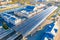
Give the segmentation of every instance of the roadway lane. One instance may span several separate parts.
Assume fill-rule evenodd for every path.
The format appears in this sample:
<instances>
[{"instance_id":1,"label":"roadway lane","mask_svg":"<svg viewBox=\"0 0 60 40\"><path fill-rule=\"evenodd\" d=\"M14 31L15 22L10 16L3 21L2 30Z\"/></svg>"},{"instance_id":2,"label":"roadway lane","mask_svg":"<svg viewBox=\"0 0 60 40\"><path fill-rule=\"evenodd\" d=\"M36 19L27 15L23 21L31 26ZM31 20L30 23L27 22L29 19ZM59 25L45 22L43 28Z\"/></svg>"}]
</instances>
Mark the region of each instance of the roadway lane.
<instances>
[{"instance_id":1,"label":"roadway lane","mask_svg":"<svg viewBox=\"0 0 60 40\"><path fill-rule=\"evenodd\" d=\"M24 36L26 36L36 28L40 25L41 25L42 21L43 23L44 21L51 13L57 9L58 8L53 6L48 8L47 9L33 17L27 20L26 22L22 23L23 24L16 28L13 28L18 32L19 32Z\"/></svg>"}]
</instances>

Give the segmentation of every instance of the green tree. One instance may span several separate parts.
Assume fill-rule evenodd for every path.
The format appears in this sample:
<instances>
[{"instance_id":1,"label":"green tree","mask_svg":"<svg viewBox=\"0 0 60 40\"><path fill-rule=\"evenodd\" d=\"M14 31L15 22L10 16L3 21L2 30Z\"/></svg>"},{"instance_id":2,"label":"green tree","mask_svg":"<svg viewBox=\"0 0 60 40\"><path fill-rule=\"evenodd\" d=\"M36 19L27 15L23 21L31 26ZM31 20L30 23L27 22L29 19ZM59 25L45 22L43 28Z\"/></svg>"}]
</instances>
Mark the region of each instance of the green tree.
<instances>
[{"instance_id":1,"label":"green tree","mask_svg":"<svg viewBox=\"0 0 60 40\"><path fill-rule=\"evenodd\" d=\"M3 23L3 27L6 31L8 28L8 27L4 21Z\"/></svg>"}]
</instances>

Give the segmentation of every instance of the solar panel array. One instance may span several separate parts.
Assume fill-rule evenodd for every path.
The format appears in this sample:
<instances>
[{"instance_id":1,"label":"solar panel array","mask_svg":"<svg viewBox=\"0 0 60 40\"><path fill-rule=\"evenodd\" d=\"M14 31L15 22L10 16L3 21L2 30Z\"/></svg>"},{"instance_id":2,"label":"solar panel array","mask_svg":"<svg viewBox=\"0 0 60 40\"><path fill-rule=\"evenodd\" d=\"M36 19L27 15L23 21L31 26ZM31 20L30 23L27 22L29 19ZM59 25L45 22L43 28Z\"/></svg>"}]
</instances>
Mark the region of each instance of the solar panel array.
<instances>
[{"instance_id":1,"label":"solar panel array","mask_svg":"<svg viewBox=\"0 0 60 40\"><path fill-rule=\"evenodd\" d=\"M19 18L14 15L6 13L2 13L1 16L7 23L10 23L16 26L20 24L21 24L21 18Z\"/></svg>"},{"instance_id":2,"label":"solar panel array","mask_svg":"<svg viewBox=\"0 0 60 40\"><path fill-rule=\"evenodd\" d=\"M16 40L16 39L19 39L19 37L22 37L22 35L24 36L27 36L30 32L32 32L35 28L37 28L39 25L41 25L42 22L44 22L46 18L48 17L49 15L52 14L52 12L54 12L57 9L57 7L53 6L46 9L46 10L43 11L44 11L27 20L26 22L25 22L20 25L18 27L15 27L13 29L9 29L0 35L0 40L4 40L5 39L5 40ZM18 35L17 33L19 33ZM8 17L10 17L8 16ZM23 34L21 35L21 34Z\"/></svg>"},{"instance_id":3,"label":"solar panel array","mask_svg":"<svg viewBox=\"0 0 60 40\"><path fill-rule=\"evenodd\" d=\"M42 21L43 23L45 19L53 12L58 8L53 6L51 7L50 7L42 12L33 17L29 19L25 22L20 25L19 27L15 28L14 29L18 32L19 32L24 36L26 36L36 28L40 25L41 25Z\"/></svg>"}]
</instances>

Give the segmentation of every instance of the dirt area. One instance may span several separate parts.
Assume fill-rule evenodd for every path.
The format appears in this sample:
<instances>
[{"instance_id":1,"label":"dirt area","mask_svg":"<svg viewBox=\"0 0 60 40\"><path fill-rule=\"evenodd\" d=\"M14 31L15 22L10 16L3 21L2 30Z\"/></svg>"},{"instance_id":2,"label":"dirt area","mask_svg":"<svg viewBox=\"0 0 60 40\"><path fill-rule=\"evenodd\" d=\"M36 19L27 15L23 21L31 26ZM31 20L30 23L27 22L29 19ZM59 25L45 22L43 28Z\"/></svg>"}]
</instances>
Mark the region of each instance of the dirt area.
<instances>
[{"instance_id":1,"label":"dirt area","mask_svg":"<svg viewBox=\"0 0 60 40\"><path fill-rule=\"evenodd\" d=\"M60 26L57 34L54 40L60 40Z\"/></svg>"},{"instance_id":2,"label":"dirt area","mask_svg":"<svg viewBox=\"0 0 60 40\"><path fill-rule=\"evenodd\" d=\"M57 23L58 24L56 24L59 29L58 30L58 31L57 35L56 35L54 40L60 40L60 16L58 16L56 17Z\"/></svg>"}]
</instances>

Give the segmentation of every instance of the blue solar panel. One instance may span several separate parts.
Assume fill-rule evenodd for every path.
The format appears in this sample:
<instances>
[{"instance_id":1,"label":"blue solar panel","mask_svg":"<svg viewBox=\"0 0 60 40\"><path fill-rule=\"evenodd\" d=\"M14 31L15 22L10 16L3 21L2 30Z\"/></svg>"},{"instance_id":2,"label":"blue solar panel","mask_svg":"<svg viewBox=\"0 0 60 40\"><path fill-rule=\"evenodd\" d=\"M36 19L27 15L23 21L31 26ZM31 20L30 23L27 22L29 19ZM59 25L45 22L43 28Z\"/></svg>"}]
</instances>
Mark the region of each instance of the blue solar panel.
<instances>
[{"instance_id":1,"label":"blue solar panel","mask_svg":"<svg viewBox=\"0 0 60 40\"><path fill-rule=\"evenodd\" d=\"M6 16L6 14L1 14L4 16Z\"/></svg>"},{"instance_id":2,"label":"blue solar panel","mask_svg":"<svg viewBox=\"0 0 60 40\"><path fill-rule=\"evenodd\" d=\"M6 14L6 13L1 14L3 18L4 15L5 16L9 18L11 16Z\"/></svg>"},{"instance_id":3,"label":"blue solar panel","mask_svg":"<svg viewBox=\"0 0 60 40\"><path fill-rule=\"evenodd\" d=\"M33 40L31 39L35 40L39 39L37 40L44 40L45 37L50 37L49 38L51 37L51 39L53 35L48 33L46 33L46 29L49 33L50 32L49 29L53 30L51 28L54 26L48 27L51 25L49 24L47 25L41 30L37 32L32 36L30 37L29 35L28 40ZM54 22L50 23L54 25ZM50 34L51 36L49 36ZM46 36L46 35L47 35L48 36ZM43 36L43 37L42 38L42 36Z\"/></svg>"},{"instance_id":4,"label":"blue solar panel","mask_svg":"<svg viewBox=\"0 0 60 40\"><path fill-rule=\"evenodd\" d=\"M23 8L18 11L26 10L24 11L29 12L33 11L34 7L35 6L26 6L26 8Z\"/></svg>"},{"instance_id":5,"label":"blue solar panel","mask_svg":"<svg viewBox=\"0 0 60 40\"><path fill-rule=\"evenodd\" d=\"M19 34L15 33L15 34L8 38L7 40L21 40L23 38L22 34Z\"/></svg>"},{"instance_id":6,"label":"blue solar panel","mask_svg":"<svg viewBox=\"0 0 60 40\"><path fill-rule=\"evenodd\" d=\"M58 29L54 29L55 33L57 33Z\"/></svg>"},{"instance_id":7,"label":"blue solar panel","mask_svg":"<svg viewBox=\"0 0 60 40\"><path fill-rule=\"evenodd\" d=\"M2 26L2 22L0 22L0 26Z\"/></svg>"},{"instance_id":8,"label":"blue solar panel","mask_svg":"<svg viewBox=\"0 0 60 40\"><path fill-rule=\"evenodd\" d=\"M15 21L17 19L13 17L12 17L9 19Z\"/></svg>"},{"instance_id":9,"label":"blue solar panel","mask_svg":"<svg viewBox=\"0 0 60 40\"><path fill-rule=\"evenodd\" d=\"M25 8L27 12L33 11L34 7L35 6L28 6Z\"/></svg>"},{"instance_id":10,"label":"blue solar panel","mask_svg":"<svg viewBox=\"0 0 60 40\"><path fill-rule=\"evenodd\" d=\"M57 9L56 7L51 7L47 9L39 14L38 14L35 16L27 20L27 21L20 25L20 27L14 29L17 31L18 31L24 35L29 33L28 32L32 31L34 29L44 21L51 13L53 11Z\"/></svg>"},{"instance_id":11,"label":"blue solar panel","mask_svg":"<svg viewBox=\"0 0 60 40\"><path fill-rule=\"evenodd\" d=\"M26 9L34 9L34 6L26 6Z\"/></svg>"},{"instance_id":12,"label":"blue solar panel","mask_svg":"<svg viewBox=\"0 0 60 40\"><path fill-rule=\"evenodd\" d=\"M15 33L15 31L11 29L8 30L4 32L5 33L0 34L0 40L5 40L11 36Z\"/></svg>"},{"instance_id":13,"label":"blue solar panel","mask_svg":"<svg viewBox=\"0 0 60 40\"><path fill-rule=\"evenodd\" d=\"M7 15L8 18L11 16Z\"/></svg>"},{"instance_id":14,"label":"blue solar panel","mask_svg":"<svg viewBox=\"0 0 60 40\"><path fill-rule=\"evenodd\" d=\"M52 30L54 26L54 22L48 25L46 25L46 29L45 32L51 32L51 30Z\"/></svg>"},{"instance_id":15,"label":"blue solar panel","mask_svg":"<svg viewBox=\"0 0 60 40\"><path fill-rule=\"evenodd\" d=\"M53 35L49 33L45 33L41 39L39 40L44 40L46 37L48 40L50 40L48 39L53 40L54 35Z\"/></svg>"}]
</instances>

